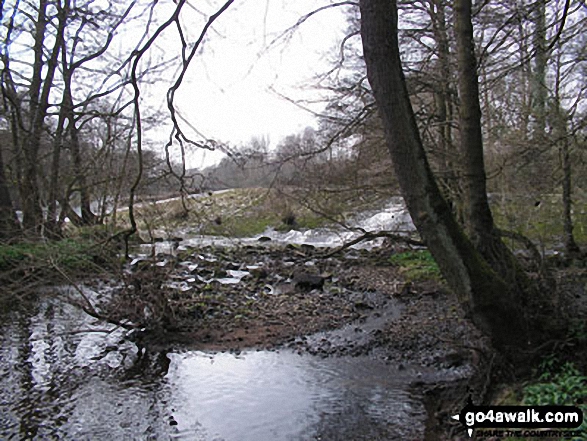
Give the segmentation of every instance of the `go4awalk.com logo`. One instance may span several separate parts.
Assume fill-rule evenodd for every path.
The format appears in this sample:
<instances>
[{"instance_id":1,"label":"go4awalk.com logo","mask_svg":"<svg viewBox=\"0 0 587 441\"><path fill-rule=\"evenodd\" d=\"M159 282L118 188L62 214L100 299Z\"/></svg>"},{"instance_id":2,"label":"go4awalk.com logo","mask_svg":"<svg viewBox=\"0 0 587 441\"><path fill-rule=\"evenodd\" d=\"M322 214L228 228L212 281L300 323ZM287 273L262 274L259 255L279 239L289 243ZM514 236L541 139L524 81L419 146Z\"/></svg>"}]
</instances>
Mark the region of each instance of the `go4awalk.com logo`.
<instances>
[{"instance_id":1,"label":"go4awalk.com logo","mask_svg":"<svg viewBox=\"0 0 587 441\"><path fill-rule=\"evenodd\" d=\"M469 402L460 413L452 416L452 418L459 421L466 427L468 435L472 438L474 431L478 435L500 437L536 437L567 438L580 437L583 433L578 429L584 420L582 410L574 406L474 406L470 397Z\"/></svg>"}]
</instances>

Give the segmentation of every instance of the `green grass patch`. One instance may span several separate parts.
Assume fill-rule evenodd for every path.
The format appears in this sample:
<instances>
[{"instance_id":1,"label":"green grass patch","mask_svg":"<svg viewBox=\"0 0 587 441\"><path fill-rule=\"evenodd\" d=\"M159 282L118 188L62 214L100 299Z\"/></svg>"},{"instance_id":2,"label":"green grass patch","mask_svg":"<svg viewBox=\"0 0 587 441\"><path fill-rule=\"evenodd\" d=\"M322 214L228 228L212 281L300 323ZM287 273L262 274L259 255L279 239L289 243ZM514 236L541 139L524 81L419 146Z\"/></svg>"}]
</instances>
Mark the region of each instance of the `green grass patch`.
<instances>
[{"instance_id":1,"label":"green grass patch","mask_svg":"<svg viewBox=\"0 0 587 441\"><path fill-rule=\"evenodd\" d=\"M0 271L4 272L20 268L24 271L33 270L41 270L49 268L58 268L67 272L83 272L95 269L97 260L104 257L104 250L97 246L93 241L67 238L59 241L35 242L26 242L11 244L0 244Z\"/></svg>"},{"instance_id":2,"label":"green grass patch","mask_svg":"<svg viewBox=\"0 0 587 441\"><path fill-rule=\"evenodd\" d=\"M201 231L202 234L217 236L238 237L250 237L263 233L269 226L274 227L280 223L278 218L269 214L252 215L247 216L236 216L226 219L222 219L220 224L217 224L213 221L204 226Z\"/></svg>"},{"instance_id":3,"label":"green grass patch","mask_svg":"<svg viewBox=\"0 0 587 441\"><path fill-rule=\"evenodd\" d=\"M442 281L442 276L437 264L428 250L418 250L416 251L408 251L392 255L389 259L390 263L399 267L404 276L407 280L416 282L421 281L427 281L431 280L436 281Z\"/></svg>"}]
</instances>

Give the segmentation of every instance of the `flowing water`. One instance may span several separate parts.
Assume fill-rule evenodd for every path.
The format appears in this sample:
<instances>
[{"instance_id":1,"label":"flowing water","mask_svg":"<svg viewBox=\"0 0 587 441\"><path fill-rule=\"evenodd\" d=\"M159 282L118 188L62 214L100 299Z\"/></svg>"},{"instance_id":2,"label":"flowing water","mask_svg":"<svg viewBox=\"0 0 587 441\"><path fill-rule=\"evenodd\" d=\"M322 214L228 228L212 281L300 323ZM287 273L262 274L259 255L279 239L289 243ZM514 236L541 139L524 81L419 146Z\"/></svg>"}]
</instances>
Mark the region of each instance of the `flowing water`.
<instances>
[{"instance_id":1,"label":"flowing water","mask_svg":"<svg viewBox=\"0 0 587 441\"><path fill-rule=\"evenodd\" d=\"M122 330L94 320L78 309L62 301L65 288L54 288L55 296L49 290L39 300L24 311L13 311L0 318L0 439L65 440L163 440L167 439L234 441L422 439L425 413L422 403L409 392L409 385L421 375L418 369L407 366L399 370L392 364L364 357L321 357L298 354L292 351L247 351L236 353L208 353L183 349L171 349L157 353L145 352L126 339ZM277 242L306 243L318 246L335 246L357 236L357 232L338 229L321 229L312 231L283 233L268 230L264 235ZM393 201L383 212L367 214L354 222L367 230L412 230L413 226L400 201ZM215 238L185 237L184 245L231 244L228 240ZM87 291L87 296L109 295L105 288L103 292ZM164 243L157 246L163 251L172 244ZM238 283L240 274L229 274Z\"/></svg>"},{"instance_id":2,"label":"flowing water","mask_svg":"<svg viewBox=\"0 0 587 441\"><path fill-rule=\"evenodd\" d=\"M305 230L291 230L287 232L277 231L271 228L260 235L250 238L229 238L194 234L187 230L174 231L174 235L182 238L180 250L195 246L218 246L222 247L243 244L256 244L261 239L270 239L273 243L284 244L306 244L318 247L336 247L357 238L365 232L375 232L386 231L393 234L410 234L415 232L415 227L401 197L393 197L381 210L364 213L349 221L347 228L340 226L328 227ZM173 254L176 244L171 241L164 241L154 244L157 253ZM378 246L384 240L380 238L355 245L356 248ZM146 245L142 247L144 253L149 253L152 245ZM165 237L167 232L161 231L158 236Z\"/></svg>"},{"instance_id":3,"label":"flowing water","mask_svg":"<svg viewBox=\"0 0 587 441\"><path fill-rule=\"evenodd\" d=\"M3 318L0 355L0 439L127 440L255 440L420 439L426 414L421 402L408 392L409 384L421 374L414 369L397 369L394 365L364 357L318 357L298 354L292 351L245 351L241 353L212 353L184 350L171 350L158 353L144 353L124 338L120 330L94 321L76 308L54 299L41 301L26 312L13 312Z\"/></svg>"}]
</instances>

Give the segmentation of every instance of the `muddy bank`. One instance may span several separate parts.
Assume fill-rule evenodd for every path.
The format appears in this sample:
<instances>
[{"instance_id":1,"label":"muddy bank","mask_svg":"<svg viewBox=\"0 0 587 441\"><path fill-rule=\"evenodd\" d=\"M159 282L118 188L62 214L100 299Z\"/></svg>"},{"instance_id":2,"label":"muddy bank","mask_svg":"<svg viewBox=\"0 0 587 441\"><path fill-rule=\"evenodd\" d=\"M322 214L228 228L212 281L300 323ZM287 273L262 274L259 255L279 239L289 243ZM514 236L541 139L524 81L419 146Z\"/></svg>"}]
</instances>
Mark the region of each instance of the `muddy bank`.
<instances>
[{"instance_id":1,"label":"muddy bank","mask_svg":"<svg viewBox=\"0 0 587 441\"><path fill-rule=\"evenodd\" d=\"M508 378L482 337L464 317L456 299L438 282L416 281L392 257L406 249L400 245L368 251L351 249L332 256L330 250L306 246L277 246L269 241L238 247L196 247L154 258L138 257L126 268L122 282L100 280L81 287L100 312L136 329L130 333L92 318L62 301L58 294L17 319L4 323L0 385L9 392L0 395L0 414L7 414L0 437L37 431L30 439L43 439L54 433L68 434L69 439L94 439L97 433L105 439L164 439L175 433L179 439L225 439L230 440L255 439L339 439L342 433L349 439L466 439L459 424L450 419L472 393L475 402L489 403L492 385ZM288 407L275 419L271 410L284 395L296 397L293 414ZM584 287L568 274L562 279L571 281L567 295L585 299ZM230 425L226 421L226 409L232 409ZM114 423L104 427L104 419Z\"/></svg>"},{"instance_id":2,"label":"muddy bank","mask_svg":"<svg viewBox=\"0 0 587 441\"><path fill-rule=\"evenodd\" d=\"M270 243L259 244L228 248L207 246L188 250L175 255L160 255L153 259L137 257L129 267L122 286L113 287L110 301L99 306L113 318L130 320L141 330L134 334L146 344L183 343L197 349L218 350L240 350L246 348L296 347L300 350L325 355L362 355L372 353L384 359L450 367L470 363L474 357L473 343L481 337L464 317L456 300L440 283L406 281L397 266L390 261L390 249L346 250L329 257L331 250L305 245L276 246Z\"/></svg>"}]
</instances>

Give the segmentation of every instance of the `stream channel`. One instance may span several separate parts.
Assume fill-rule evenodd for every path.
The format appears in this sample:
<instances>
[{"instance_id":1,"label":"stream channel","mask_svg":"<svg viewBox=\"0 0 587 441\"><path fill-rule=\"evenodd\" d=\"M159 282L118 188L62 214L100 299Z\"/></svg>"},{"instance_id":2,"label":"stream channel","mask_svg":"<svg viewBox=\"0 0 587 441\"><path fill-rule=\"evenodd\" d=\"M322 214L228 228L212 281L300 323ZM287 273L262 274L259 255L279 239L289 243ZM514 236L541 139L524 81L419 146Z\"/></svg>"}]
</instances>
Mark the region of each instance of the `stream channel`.
<instances>
[{"instance_id":1,"label":"stream channel","mask_svg":"<svg viewBox=\"0 0 587 441\"><path fill-rule=\"evenodd\" d=\"M410 384L422 375L422 367L406 366L365 356L320 357L288 350L246 350L235 352L204 352L181 348L159 353L145 352L126 339L122 330L94 319L55 296L45 294L28 311L11 312L2 317L0 324L0 440L156 440L173 439L196 440L376 440L422 440L426 415L421 399L410 390ZM319 231L282 233L266 232L275 241L306 243L334 246L351 237L346 232ZM393 202L385 211L366 216L359 221L364 228L374 230L412 227L400 204ZM181 243L192 244L223 241L215 238L189 238ZM47 294L72 288L47 287ZM89 291L86 295L100 295Z\"/></svg>"}]
</instances>

